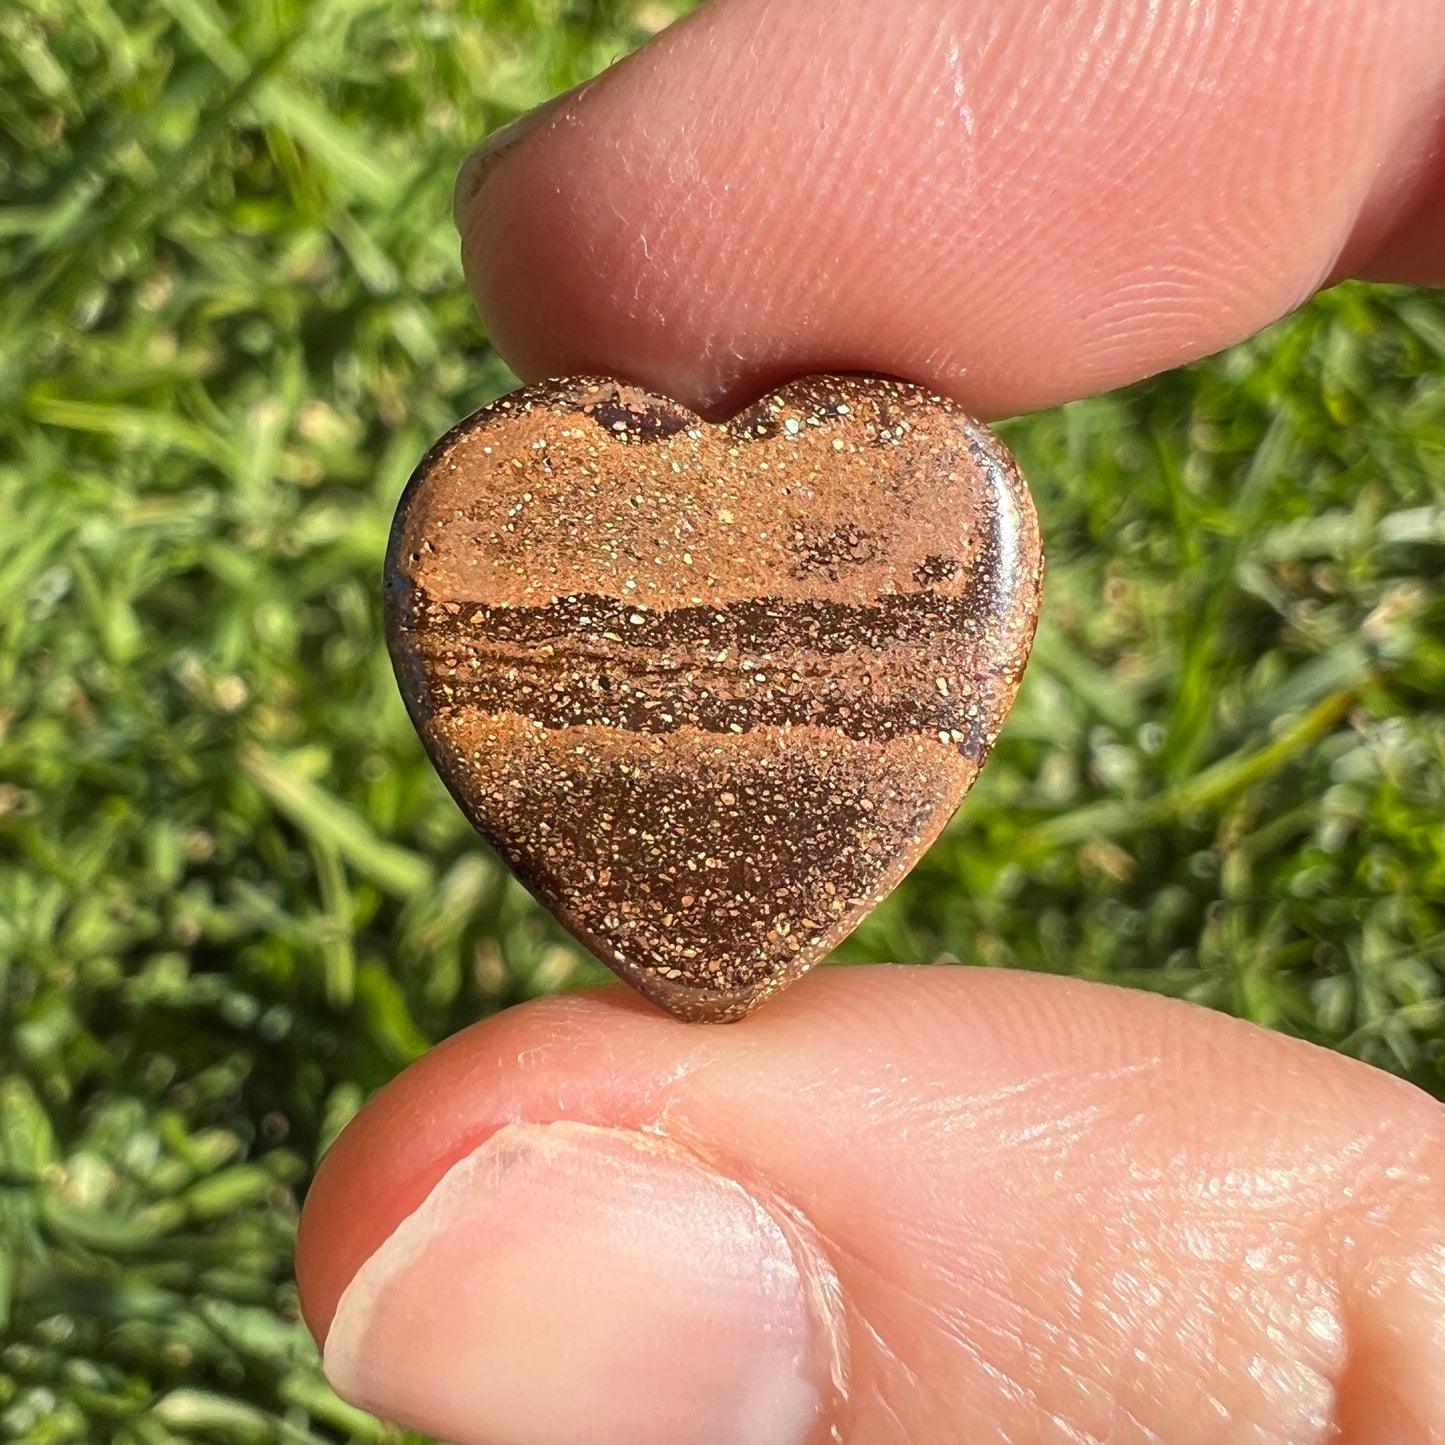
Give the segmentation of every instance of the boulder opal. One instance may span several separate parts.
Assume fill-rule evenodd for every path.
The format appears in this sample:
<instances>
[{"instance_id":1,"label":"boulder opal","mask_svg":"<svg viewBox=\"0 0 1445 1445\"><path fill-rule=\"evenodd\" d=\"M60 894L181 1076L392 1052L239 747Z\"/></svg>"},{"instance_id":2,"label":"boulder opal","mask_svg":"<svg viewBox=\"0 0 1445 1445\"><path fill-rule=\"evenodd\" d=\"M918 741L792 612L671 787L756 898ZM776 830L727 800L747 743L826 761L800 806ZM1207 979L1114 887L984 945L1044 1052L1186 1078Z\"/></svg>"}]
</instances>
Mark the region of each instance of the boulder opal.
<instances>
[{"instance_id":1,"label":"boulder opal","mask_svg":"<svg viewBox=\"0 0 1445 1445\"><path fill-rule=\"evenodd\" d=\"M428 752L463 811L541 902L600 959L650 999L684 1020L732 1021L800 975L845 936L916 864L973 782L1014 699L1035 629L1042 565L1036 517L1025 485L1000 440L953 404L903 381L828 375L791 382L723 423L707 422L673 402L611 379L568 379L519 390L474 414L436 443L411 480L397 510L386 566L387 632L400 687Z\"/></svg>"}]
</instances>

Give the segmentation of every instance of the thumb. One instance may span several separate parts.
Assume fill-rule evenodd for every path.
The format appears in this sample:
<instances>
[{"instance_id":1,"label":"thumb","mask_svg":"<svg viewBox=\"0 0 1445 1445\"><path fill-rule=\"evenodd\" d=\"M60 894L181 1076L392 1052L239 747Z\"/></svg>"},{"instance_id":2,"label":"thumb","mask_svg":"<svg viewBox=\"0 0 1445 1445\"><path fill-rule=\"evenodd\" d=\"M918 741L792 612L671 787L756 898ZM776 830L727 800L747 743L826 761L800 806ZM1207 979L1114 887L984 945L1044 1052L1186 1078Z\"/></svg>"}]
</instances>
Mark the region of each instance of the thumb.
<instances>
[{"instance_id":1,"label":"thumb","mask_svg":"<svg viewBox=\"0 0 1445 1445\"><path fill-rule=\"evenodd\" d=\"M725 1029L682 1025L611 993L548 1000L508 1012L449 1040L379 1095L327 1156L303 1215L298 1266L303 1302L335 1387L359 1404L464 1445L770 1445L980 1442L1244 1442L1441 1445L1445 1429L1445 1116L1424 1094L1359 1064L1184 1004L1056 978L961 970L824 969L751 1018Z\"/></svg>"}]
</instances>

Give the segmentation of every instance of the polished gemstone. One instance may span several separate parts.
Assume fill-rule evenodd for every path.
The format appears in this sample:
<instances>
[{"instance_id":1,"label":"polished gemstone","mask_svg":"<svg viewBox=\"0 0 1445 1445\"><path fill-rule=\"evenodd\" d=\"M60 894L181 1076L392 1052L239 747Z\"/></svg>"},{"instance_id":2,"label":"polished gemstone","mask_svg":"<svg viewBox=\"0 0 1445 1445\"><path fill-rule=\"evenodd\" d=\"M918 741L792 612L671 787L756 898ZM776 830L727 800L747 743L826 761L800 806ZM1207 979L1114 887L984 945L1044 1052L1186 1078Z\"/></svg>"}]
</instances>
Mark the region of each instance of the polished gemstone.
<instances>
[{"instance_id":1,"label":"polished gemstone","mask_svg":"<svg viewBox=\"0 0 1445 1445\"><path fill-rule=\"evenodd\" d=\"M426 749L464 812L539 900L590 950L649 998L685 1020L731 1021L797 977L838 943L916 864L972 784L1013 702L1034 634L1042 566L1036 517L1025 485L1002 442L952 403L899 380L835 375L791 382L725 422L708 422L668 400L610 379L573 379L529 387L480 410L443 437L422 462L399 503L386 566L388 637L399 682Z\"/></svg>"}]
</instances>

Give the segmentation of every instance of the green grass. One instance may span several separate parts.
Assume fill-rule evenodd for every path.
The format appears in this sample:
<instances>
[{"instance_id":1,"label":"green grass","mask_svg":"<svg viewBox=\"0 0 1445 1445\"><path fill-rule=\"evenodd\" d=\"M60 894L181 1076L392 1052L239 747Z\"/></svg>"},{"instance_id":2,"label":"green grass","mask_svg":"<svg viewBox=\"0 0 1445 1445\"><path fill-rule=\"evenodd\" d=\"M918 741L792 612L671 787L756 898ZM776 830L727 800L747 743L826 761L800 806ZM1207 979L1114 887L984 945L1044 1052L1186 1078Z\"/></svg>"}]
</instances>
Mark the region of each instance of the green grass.
<instances>
[{"instance_id":1,"label":"green grass","mask_svg":"<svg viewBox=\"0 0 1445 1445\"><path fill-rule=\"evenodd\" d=\"M320 1152L370 1091L447 1031L506 1004L599 977L476 842L426 765L396 695L380 636L378 570L389 516L408 469L438 431L509 384L465 298L447 216L451 176L478 135L634 46L675 7L530 0L233 0L21 0L0 12L0 1022L0 1440L298 1442L402 1438L330 1397L297 1314L288 1270L297 1199ZM1423 294L1345 287L1232 354L1128 391L1008 427L1034 486L1051 556L1045 620L1023 698L973 798L926 863L841 952L845 958L951 959L1079 973L1198 999L1363 1057L1445 1094L1445 302Z\"/></svg>"}]
</instances>

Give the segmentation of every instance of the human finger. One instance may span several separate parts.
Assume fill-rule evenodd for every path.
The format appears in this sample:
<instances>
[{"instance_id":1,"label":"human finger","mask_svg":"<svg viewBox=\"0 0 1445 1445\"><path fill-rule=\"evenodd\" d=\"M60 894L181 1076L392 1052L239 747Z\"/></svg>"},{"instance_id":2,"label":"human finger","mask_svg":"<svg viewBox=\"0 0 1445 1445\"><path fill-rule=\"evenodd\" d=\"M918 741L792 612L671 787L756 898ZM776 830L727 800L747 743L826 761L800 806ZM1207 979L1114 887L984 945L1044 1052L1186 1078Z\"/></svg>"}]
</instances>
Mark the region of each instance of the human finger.
<instances>
[{"instance_id":1,"label":"human finger","mask_svg":"<svg viewBox=\"0 0 1445 1445\"><path fill-rule=\"evenodd\" d=\"M796 1445L829 1438L865 1445L958 1441L1256 1442L1435 1445L1445 1440L1445 1123L1438 1105L1400 1081L1335 1055L1184 1004L1076 981L975 969L823 969L737 1026L686 1026L612 992L552 999L509 1011L449 1040L381 1093L334 1145L307 1200L297 1262L304 1306L336 1388L355 1402L450 1440L518 1445Z\"/></svg>"},{"instance_id":2,"label":"human finger","mask_svg":"<svg viewBox=\"0 0 1445 1445\"><path fill-rule=\"evenodd\" d=\"M596 80L531 118L531 127L465 169L457 195L466 269L494 343L525 380L571 373L616 374L715 413L794 375L837 370L880 370L930 385L986 417L1019 412L1112 387L1222 348L1291 310L1330 278L1358 270L1393 279L1445 281L1445 10L1436 0L1223 0L1163 5L1147 0L919 0L884 6L867 0L716 0Z\"/></svg>"}]
</instances>

